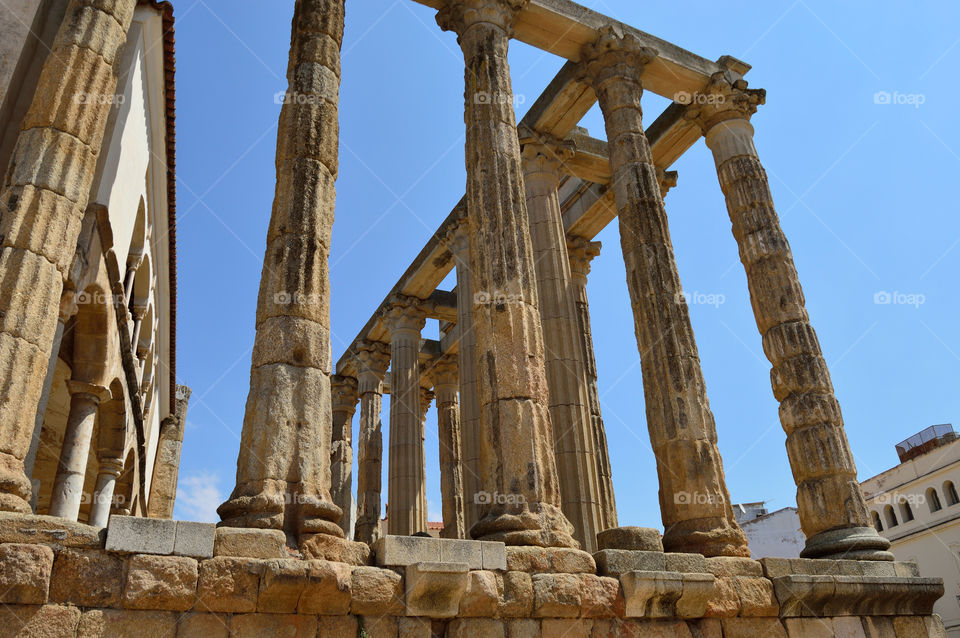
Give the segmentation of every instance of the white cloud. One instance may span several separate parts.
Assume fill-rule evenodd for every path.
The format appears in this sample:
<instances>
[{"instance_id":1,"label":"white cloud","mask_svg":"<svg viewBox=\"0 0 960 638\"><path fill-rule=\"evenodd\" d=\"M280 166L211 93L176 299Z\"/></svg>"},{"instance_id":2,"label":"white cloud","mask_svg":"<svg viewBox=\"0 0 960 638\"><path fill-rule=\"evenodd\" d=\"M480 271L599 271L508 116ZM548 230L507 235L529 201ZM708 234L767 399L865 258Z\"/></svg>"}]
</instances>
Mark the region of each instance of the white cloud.
<instances>
[{"instance_id":1,"label":"white cloud","mask_svg":"<svg viewBox=\"0 0 960 638\"><path fill-rule=\"evenodd\" d=\"M197 473L179 478L175 508L177 512L176 519L215 523L220 521L216 512L216 508L225 500L218 487L221 478L216 474L206 471L202 471Z\"/></svg>"}]
</instances>

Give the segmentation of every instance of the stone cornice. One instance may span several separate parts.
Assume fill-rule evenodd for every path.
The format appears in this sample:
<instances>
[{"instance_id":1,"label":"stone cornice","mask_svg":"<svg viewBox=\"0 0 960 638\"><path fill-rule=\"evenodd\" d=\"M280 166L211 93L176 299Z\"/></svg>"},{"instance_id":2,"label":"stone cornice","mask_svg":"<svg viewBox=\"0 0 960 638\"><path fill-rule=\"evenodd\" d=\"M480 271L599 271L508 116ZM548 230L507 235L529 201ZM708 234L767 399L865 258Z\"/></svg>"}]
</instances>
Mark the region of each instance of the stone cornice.
<instances>
[{"instance_id":1,"label":"stone cornice","mask_svg":"<svg viewBox=\"0 0 960 638\"><path fill-rule=\"evenodd\" d=\"M687 107L685 118L695 122L705 134L718 123L731 119L750 119L760 105L765 104L766 94L765 89L749 89L747 81L741 78L731 82L722 71L712 76L706 89L692 98L692 103Z\"/></svg>"},{"instance_id":2,"label":"stone cornice","mask_svg":"<svg viewBox=\"0 0 960 638\"><path fill-rule=\"evenodd\" d=\"M447 4L441 7L436 16L436 21L442 30L456 32L459 39L471 27L480 23L487 23L503 29L508 35L512 35L512 28L520 12L529 4L530 0L448 0Z\"/></svg>"},{"instance_id":3,"label":"stone cornice","mask_svg":"<svg viewBox=\"0 0 960 638\"><path fill-rule=\"evenodd\" d=\"M659 53L654 49L643 45L638 37L633 34L623 32L611 24L600 31L600 35L596 41L584 46L578 71L579 79L595 88L614 77L626 77L640 83L646 66L656 58Z\"/></svg>"}]
</instances>

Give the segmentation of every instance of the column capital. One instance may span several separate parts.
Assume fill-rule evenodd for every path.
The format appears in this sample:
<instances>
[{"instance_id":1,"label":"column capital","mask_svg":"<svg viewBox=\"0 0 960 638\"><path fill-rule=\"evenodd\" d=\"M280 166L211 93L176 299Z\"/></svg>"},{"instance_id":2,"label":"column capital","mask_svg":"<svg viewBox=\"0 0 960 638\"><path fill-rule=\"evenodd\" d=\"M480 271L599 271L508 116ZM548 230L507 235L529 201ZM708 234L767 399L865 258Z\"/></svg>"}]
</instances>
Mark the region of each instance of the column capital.
<instances>
[{"instance_id":1,"label":"column capital","mask_svg":"<svg viewBox=\"0 0 960 638\"><path fill-rule=\"evenodd\" d=\"M521 10L529 4L530 0L448 0L446 4L439 10L436 16L436 20L441 29L457 33L459 41L469 28L477 24L486 23L503 29L511 36L513 26Z\"/></svg>"},{"instance_id":2,"label":"column capital","mask_svg":"<svg viewBox=\"0 0 960 638\"><path fill-rule=\"evenodd\" d=\"M59 315L58 317L59 321L65 324L69 319L77 314L79 310L77 299L77 291L71 288L64 288L61 298L58 311Z\"/></svg>"},{"instance_id":3,"label":"column capital","mask_svg":"<svg viewBox=\"0 0 960 638\"><path fill-rule=\"evenodd\" d=\"M358 371L358 390L361 395L378 390L386 373L390 360L390 350L388 345L382 342L374 341L364 341L359 344L355 357Z\"/></svg>"},{"instance_id":4,"label":"column capital","mask_svg":"<svg viewBox=\"0 0 960 638\"><path fill-rule=\"evenodd\" d=\"M148 310L149 303L134 303L131 307L131 313L134 320L141 320L146 314Z\"/></svg>"},{"instance_id":5,"label":"column capital","mask_svg":"<svg viewBox=\"0 0 960 638\"><path fill-rule=\"evenodd\" d=\"M469 221L465 216L456 220L447 230L441 239L441 243L445 245L453 255L457 266L460 267L469 267Z\"/></svg>"},{"instance_id":6,"label":"column capital","mask_svg":"<svg viewBox=\"0 0 960 638\"><path fill-rule=\"evenodd\" d=\"M572 275L575 280L579 279L584 285L591 268L591 263L593 259L600 254L602 247L602 242L591 241L579 236L567 236L567 246Z\"/></svg>"},{"instance_id":7,"label":"column capital","mask_svg":"<svg viewBox=\"0 0 960 638\"><path fill-rule=\"evenodd\" d=\"M730 81L722 71L714 74L704 91L696 94L687 108L685 118L694 122L706 134L717 124L726 120L737 119L749 120L760 105L765 103L766 93L765 89L749 89L747 81L741 78Z\"/></svg>"},{"instance_id":8,"label":"column capital","mask_svg":"<svg viewBox=\"0 0 960 638\"><path fill-rule=\"evenodd\" d=\"M640 83L645 67L658 56L658 51L643 45L638 37L629 33L624 33L619 26L609 25L600 30L600 35L597 40L584 46L581 53L581 60L578 72L578 78L596 88L614 77L623 77Z\"/></svg>"},{"instance_id":9,"label":"column capital","mask_svg":"<svg viewBox=\"0 0 960 638\"><path fill-rule=\"evenodd\" d=\"M667 171L658 167L657 168L657 177L659 186L661 191L661 197L665 197L669 191L678 184L678 171Z\"/></svg>"},{"instance_id":10,"label":"column capital","mask_svg":"<svg viewBox=\"0 0 960 638\"><path fill-rule=\"evenodd\" d=\"M574 144L567 140L562 140L550 134L539 132L526 125L518 127L519 140L521 145L521 157L525 175L544 173L558 180L563 164L573 158L575 151Z\"/></svg>"},{"instance_id":11,"label":"column capital","mask_svg":"<svg viewBox=\"0 0 960 638\"><path fill-rule=\"evenodd\" d=\"M331 387L332 409L353 412L355 411L357 402L359 400L358 385L358 381L356 377L344 376L335 374L331 376Z\"/></svg>"},{"instance_id":12,"label":"column capital","mask_svg":"<svg viewBox=\"0 0 960 638\"><path fill-rule=\"evenodd\" d=\"M434 385L438 388L445 385L457 387L459 383L459 377L460 375L458 355L454 354L444 354L433 361L429 369L429 373L434 381Z\"/></svg>"},{"instance_id":13,"label":"column capital","mask_svg":"<svg viewBox=\"0 0 960 638\"><path fill-rule=\"evenodd\" d=\"M122 472L124 465L123 459L119 457L115 456L115 451L111 450L98 450L99 473L104 474L111 475L118 479Z\"/></svg>"},{"instance_id":14,"label":"column capital","mask_svg":"<svg viewBox=\"0 0 960 638\"><path fill-rule=\"evenodd\" d=\"M393 296L384 315L384 322L391 335L397 331L414 331L418 333L422 330L425 324L426 316L424 309L424 300L414 297L399 294Z\"/></svg>"},{"instance_id":15,"label":"column capital","mask_svg":"<svg viewBox=\"0 0 960 638\"><path fill-rule=\"evenodd\" d=\"M75 380L67 380L67 388L71 396L85 395L96 404L98 404L111 398L111 394L109 389L103 386Z\"/></svg>"}]
</instances>

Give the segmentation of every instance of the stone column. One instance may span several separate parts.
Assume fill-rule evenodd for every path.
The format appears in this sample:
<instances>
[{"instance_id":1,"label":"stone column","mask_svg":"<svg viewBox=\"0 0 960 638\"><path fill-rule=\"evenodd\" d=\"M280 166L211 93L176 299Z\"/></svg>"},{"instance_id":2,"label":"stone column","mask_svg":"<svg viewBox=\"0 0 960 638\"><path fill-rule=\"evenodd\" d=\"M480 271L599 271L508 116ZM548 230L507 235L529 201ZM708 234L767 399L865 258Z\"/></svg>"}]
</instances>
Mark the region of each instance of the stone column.
<instances>
[{"instance_id":1,"label":"stone column","mask_svg":"<svg viewBox=\"0 0 960 638\"><path fill-rule=\"evenodd\" d=\"M666 551L699 553L709 556L749 556L746 537L735 521L716 439L716 427L709 405L690 318L683 297L656 170L642 124L641 99L643 69L657 53L640 45L635 36L619 36L611 27L604 30L597 42L584 48L582 70L585 80L593 85L605 119L621 239L641 359L647 422L659 476L661 513L665 530L663 541Z\"/></svg>"},{"instance_id":2,"label":"stone column","mask_svg":"<svg viewBox=\"0 0 960 638\"><path fill-rule=\"evenodd\" d=\"M352 489L353 450L352 445L352 420L355 413L359 397L357 378L335 375L332 379L332 413L333 417L331 463L331 497L334 503L342 509L343 513L340 522L340 526L347 538L352 536L355 513Z\"/></svg>"},{"instance_id":3,"label":"stone column","mask_svg":"<svg viewBox=\"0 0 960 638\"><path fill-rule=\"evenodd\" d=\"M109 113L118 84L114 66L119 48L124 44L137 0L118 0L94 3L87 0L71 0L39 77L34 99L23 119L0 196L0 398L0 511L30 512L31 484L23 470L56 334L60 301L67 270L73 259Z\"/></svg>"},{"instance_id":4,"label":"stone column","mask_svg":"<svg viewBox=\"0 0 960 638\"><path fill-rule=\"evenodd\" d=\"M475 339L472 316L474 295L472 287L470 265L470 244L467 220L463 219L451 233L449 242L455 263L457 284L458 338L458 367L460 403L460 446L462 457L462 486L465 535L479 519L479 508L475 498L479 491L479 460L477 440L477 432L479 425L479 409L476 379Z\"/></svg>"},{"instance_id":5,"label":"stone column","mask_svg":"<svg viewBox=\"0 0 960 638\"><path fill-rule=\"evenodd\" d=\"M388 530L391 535L409 535L426 530L426 512L421 501L423 475L423 441L421 435L420 376L419 355L422 329L425 323L425 317L418 299L399 296L394 300L385 320L391 340L389 449L388 472Z\"/></svg>"},{"instance_id":6,"label":"stone column","mask_svg":"<svg viewBox=\"0 0 960 638\"><path fill-rule=\"evenodd\" d=\"M766 356L772 364L771 381L775 397L780 403L780 419L787 436L787 453L798 489L797 502L802 528L807 538L803 557L890 560L889 542L878 534L871 523L857 478L856 468L845 433L841 411L819 342L805 307L805 299L788 242L780 226L766 175L753 142L753 128L749 120L766 95L762 90L747 90L743 79L731 85L718 74L710 88L724 100L692 114L701 125L713 155L749 287L752 306Z\"/></svg>"},{"instance_id":7,"label":"stone column","mask_svg":"<svg viewBox=\"0 0 960 638\"><path fill-rule=\"evenodd\" d=\"M66 324L78 311L76 300L76 291L65 289L59 307L58 321L48 363L40 401L37 406L33 432L29 449L24 461L25 473L27 477L32 477L40 440L41 433L52 388L56 365L58 359ZM35 510L38 484L34 489L33 498L31 503Z\"/></svg>"},{"instance_id":8,"label":"stone column","mask_svg":"<svg viewBox=\"0 0 960 638\"><path fill-rule=\"evenodd\" d=\"M114 495L115 486L123 468L123 458L111 456L99 456L99 470L89 518L89 525L96 527L107 527Z\"/></svg>"},{"instance_id":9,"label":"stone column","mask_svg":"<svg viewBox=\"0 0 960 638\"><path fill-rule=\"evenodd\" d=\"M70 410L65 430L58 468L53 488L50 515L76 521L82 500L84 483L92 437L97 417L97 410L100 403L110 397L109 389L98 385L71 380L67 383L71 398Z\"/></svg>"},{"instance_id":10,"label":"stone column","mask_svg":"<svg viewBox=\"0 0 960 638\"><path fill-rule=\"evenodd\" d=\"M600 491L600 508L602 519L601 530L618 527L618 521L612 477L612 470L604 423L602 417L598 387L598 372L595 358L588 298L586 289L587 279L592 259L600 254L601 242L591 242L579 237L574 237L568 240L568 250L571 272L571 281L577 312L579 330L591 421L591 432L597 457Z\"/></svg>"},{"instance_id":11,"label":"stone column","mask_svg":"<svg viewBox=\"0 0 960 638\"><path fill-rule=\"evenodd\" d=\"M560 494L553 448L553 435L548 408L548 394L532 247L528 231L528 216L507 53L512 25L528 0L449 0L436 16L440 27L457 32L466 63L465 109L468 225L473 296L473 330L475 334L475 365L480 414L477 441L481 492L493 492L498 498L485 499L480 519L470 531L475 539L502 540L511 545L527 545L575 547L573 528L560 509Z\"/></svg>"},{"instance_id":12,"label":"stone column","mask_svg":"<svg viewBox=\"0 0 960 638\"><path fill-rule=\"evenodd\" d=\"M296 0L293 19L287 97L280 113L277 149L277 181L257 308L257 329L252 359L251 384L242 431L236 485L230 499L218 508L224 526L282 529L304 547L316 535L309 547L317 547L343 536L339 523L342 511L330 498L331 397L330 392L329 272L328 265L338 164L338 103L340 58L343 30L344 0Z\"/></svg>"},{"instance_id":13,"label":"stone column","mask_svg":"<svg viewBox=\"0 0 960 638\"><path fill-rule=\"evenodd\" d=\"M131 343L133 350L139 354L139 348L138 346L140 338L143 318L147 311L147 304L135 304L132 308L132 315L134 322L134 327L132 332Z\"/></svg>"},{"instance_id":14,"label":"stone column","mask_svg":"<svg viewBox=\"0 0 960 638\"><path fill-rule=\"evenodd\" d=\"M600 504L600 481L587 396L586 380L575 301L572 291L571 274L557 190L562 162L572 156L572 150L552 136L543 135L524 127L520 131L530 234L533 246L540 314L545 344L545 359L549 393L549 408L554 431L554 446L564 513L575 529L575 537L586 552L596 552L596 534L604 529Z\"/></svg>"},{"instance_id":15,"label":"stone column","mask_svg":"<svg viewBox=\"0 0 960 638\"><path fill-rule=\"evenodd\" d=\"M357 518L354 537L356 541L372 544L379 537L382 460L382 425L381 421L382 399L382 382L390 359L389 350L385 343L369 342L360 346L356 357L358 389L361 403L358 445Z\"/></svg>"},{"instance_id":16,"label":"stone column","mask_svg":"<svg viewBox=\"0 0 960 638\"><path fill-rule=\"evenodd\" d=\"M438 422L439 458L444 529L441 534L442 538L466 539L466 530L464 522L464 506L463 475L460 420L460 408L458 401L459 368L456 355L447 354L441 357L434 365L431 371L433 377L437 403Z\"/></svg>"},{"instance_id":17,"label":"stone column","mask_svg":"<svg viewBox=\"0 0 960 638\"><path fill-rule=\"evenodd\" d=\"M420 465L421 469L420 486L420 507L424 513L425 531L428 520L428 509L426 491L426 446L425 442L426 436L426 419L431 404L435 398L432 388L433 383L427 366L421 365L420 374L420 394L419 398L420 410Z\"/></svg>"},{"instance_id":18,"label":"stone column","mask_svg":"<svg viewBox=\"0 0 960 638\"><path fill-rule=\"evenodd\" d=\"M159 438L147 510L147 517L172 519L175 505L187 409L192 390L187 386L178 384L175 388L175 413L166 417L161 421Z\"/></svg>"}]
</instances>

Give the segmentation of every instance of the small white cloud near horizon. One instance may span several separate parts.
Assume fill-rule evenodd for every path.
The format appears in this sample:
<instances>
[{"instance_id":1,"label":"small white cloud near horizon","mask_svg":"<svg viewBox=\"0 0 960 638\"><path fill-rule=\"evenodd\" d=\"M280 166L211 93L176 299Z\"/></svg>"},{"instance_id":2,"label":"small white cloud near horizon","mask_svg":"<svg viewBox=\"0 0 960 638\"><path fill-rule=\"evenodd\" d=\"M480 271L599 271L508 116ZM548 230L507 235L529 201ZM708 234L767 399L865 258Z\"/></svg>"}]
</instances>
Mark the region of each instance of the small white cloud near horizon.
<instances>
[{"instance_id":1,"label":"small white cloud near horizon","mask_svg":"<svg viewBox=\"0 0 960 638\"><path fill-rule=\"evenodd\" d=\"M178 513L175 518L179 520L186 520L211 523L220 522L216 511L217 507L225 500L218 487L220 478L218 474L204 470L193 474L182 477L179 481L175 506Z\"/></svg>"}]
</instances>

